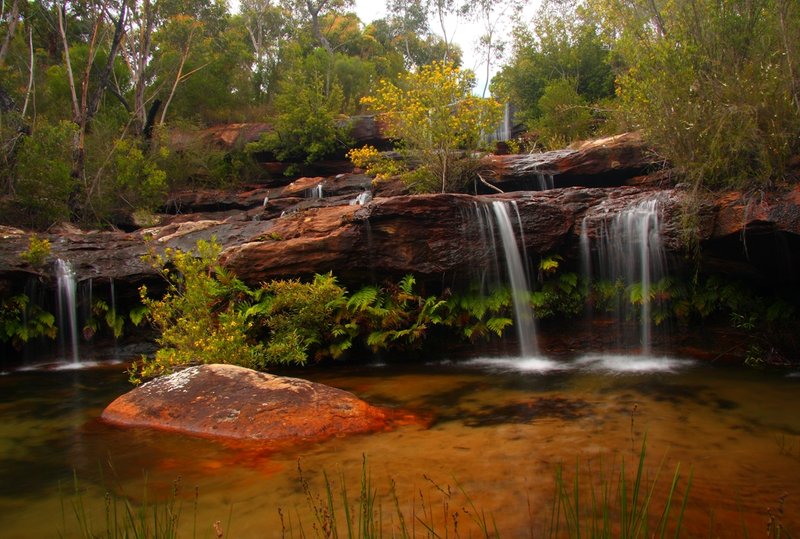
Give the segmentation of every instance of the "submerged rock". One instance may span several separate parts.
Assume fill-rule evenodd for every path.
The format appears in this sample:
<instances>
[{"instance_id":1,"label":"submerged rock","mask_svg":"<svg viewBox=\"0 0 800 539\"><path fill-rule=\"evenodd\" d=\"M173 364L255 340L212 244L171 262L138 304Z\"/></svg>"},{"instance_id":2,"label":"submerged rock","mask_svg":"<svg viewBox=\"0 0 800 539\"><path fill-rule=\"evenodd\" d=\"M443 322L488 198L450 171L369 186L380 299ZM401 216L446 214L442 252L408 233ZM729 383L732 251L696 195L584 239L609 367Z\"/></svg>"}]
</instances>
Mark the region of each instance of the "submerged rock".
<instances>
[{"instance_id":1,"label":"submerged rock","mask_svg":"<svg viewBox=\"0 0 800 539\"><path fill-rule=\"evenodd\" d=\"M416 418L391 410L372 406L349 392L300 379L271 375L236 366L215 364L191 367L171 375L157 378L119 397L104 410L101 418L108 423L122 426L155 428L205 437L264 442L273 446L290 445L302 442L319 442L333 437L389 430L398 425L416 422Z\"/></svg>"}]
</instances>

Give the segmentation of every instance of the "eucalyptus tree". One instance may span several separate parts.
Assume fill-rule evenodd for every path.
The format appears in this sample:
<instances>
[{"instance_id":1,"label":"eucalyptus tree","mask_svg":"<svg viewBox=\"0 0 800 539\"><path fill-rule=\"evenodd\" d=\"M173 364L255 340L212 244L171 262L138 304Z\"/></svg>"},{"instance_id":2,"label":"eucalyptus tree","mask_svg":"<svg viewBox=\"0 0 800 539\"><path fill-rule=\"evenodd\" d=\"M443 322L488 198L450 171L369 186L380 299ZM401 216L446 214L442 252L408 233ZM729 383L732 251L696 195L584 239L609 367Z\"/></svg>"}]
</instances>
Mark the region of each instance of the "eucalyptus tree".
<instances>
[{"instance_id":1,"label":"eucalyptus tree","mask_svg":"<svg viewBox=\"0 0 800 539\"><path fill-rule=\"evenodd\" d=\"M0 20L5 21L5 33L0 44L0 69L4 66L6 57L8 53L9 47L20 21L20 8L21 0L14 0L10 8L7 12L5 3L2 4L2 11L0 11Z\"/></svg>"},{"instance_id":2,"label":"eucalyptus tree","mask_svg":"<svg viewBox=\"0 0 800 539\"><path fill-rule=\"evenodd\" d=\"M72 120L78 128L73 150L74 159L72 175L76 182L69 200L70 209L77 218L83 213L88 202L97 188L97 180L91 181L86 177L86 136L98 111L102 97L111 79L111 75L123 36L128 6L126 0L88 0L84 2L72 2L68 12L66 1L56 5L59 34L62 40L66 73L69 84ZM84 40L86 56L82 72L76 74L71 61L71 46L67 31L70 16L81 17L91 30ZM105 65L98 67L99 75L93 87L90 83L92 73L99 50L107 46Z\"/></svg>"},{"instance_id":3,"label":"eucalyptus tree","mask_svg":"<svg viewBox=\"0 0 800 539\"><path fill-rule=\"evenodd\" d=\"M268 95L276 82L278 67L280 63L282 50L291 37L291 27L287 11L275 0L241 0L240 5L240 12L244 26L247 32L253 53L253 84L256 100L261 101Z\"/></svg>"},{"instance_id":4,"label":"eucalyptus tree","mask_svg":"<svg viewBox=\"0 0 800 539\"><path fill-rule=\"evenodd\" d=\"M340 14L346 9L353 6L353 0L282 0L283 4L300 24L308 24L315 39L331 56L334 52L334 48L331 44L328 38L327 33L328 28L324 27L326 20L326 16L332 14Z\"/></svg>"}]
</instances>

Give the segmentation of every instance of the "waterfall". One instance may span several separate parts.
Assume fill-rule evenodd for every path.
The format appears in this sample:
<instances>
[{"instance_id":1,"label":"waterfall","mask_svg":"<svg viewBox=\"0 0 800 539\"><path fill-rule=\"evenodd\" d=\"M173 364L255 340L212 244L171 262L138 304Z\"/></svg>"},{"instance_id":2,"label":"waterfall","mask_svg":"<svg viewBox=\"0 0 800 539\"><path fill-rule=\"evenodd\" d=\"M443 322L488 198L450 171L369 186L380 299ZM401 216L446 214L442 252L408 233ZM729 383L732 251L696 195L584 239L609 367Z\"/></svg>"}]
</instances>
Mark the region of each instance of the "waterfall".
<instances>
[{"instance_id":1,"label":"waterfall","mask_svg":"<svg viewBox=\"0 0 800 539\"><path fill-rule=\"evenodd\" d=\"M597 228L596 259L592 259L587 230L588 218L584 218L581 236L582 263L584 272L591 278L607 280L613 283L620 282L624 285L626 298L618 302L616 311L620 321L634 314L638 315L639 323L638 336L642 354L647 355L652 352L651 286L665 275L665 254L661 233L661 213L658 201L653 199L643 201L618 213L612 219L604 219ZM638 306L634 305L627 298L637 298ZM630 312L638 307L638 313Z\"/></svg>"},{"instance_id":2,"label":"waterfall","mask_svg":"<svg viewBox=\"0 0 800 539\"><path fill-rule=\"evenodd\" d=\"M536 173L537 179L537 186L539 191L544 191L554 189L554 178L552 174L541 172Z\"/></svg>"},{"instance_id":3,"label":"waterfall","mask_svg":"<svg viewBox=\"0 0 800 539\"><path fill-rule=\"evenodd\" d=\"M69 262L58 258L55 264L57 284L58 324L62 353L66 356L67 345L69 345L73 363L80 362L78 351L78 323L77 318L76 281L75 274ZM66 335L66 328L70 330Z\"/></svg>"},{"instance_id":4,"label":"waterfall","mask_svg":"<svg viewBox=\"0 0 800 539\"><path fill-rule=\"evenodd\" d=\"M349 205L353 206L354 205L358 205L362 206L368 204L372 199L372 192L366 190L361 193L355 198L349 201Z\"/></svg>"},{"instance_id":5,"label":"waterfall","mask_svg":"<svg viewBox=\"0 0 800 539\"><path fill-rule=\"evenodd\" d=\"M515 314L515 323L520 344L520 354L524 357L530 357L538 355L538 345L533 312L530 301L530 288L508 209L511 204L516 211L516 204L502 201L492 201L492 207L503 247L508 278L510 284Z\"/></svg>"},{"instance_id":6,"label":"waterfall","mask_svg":"<svg viewBox=\"0 0 800 539\"><path fill-rule=\"evenodd\" d=\"M490 203L473 202L470 212L464 212L463 219L478 226L465 226L470 235L465 238L465 243L474 247L475 262L473 279L479 283L480 287L478 291L483 294L491 293L492 285L507 284L510 288L514 311L514 324L518 337L521 357L535 357L539 354L534 314L531 305L531 295L528 278L527 256L521 216L516 202L497 200ZM519 229L515 231L514 219Z\"/></svg>"},{"instance_id":7,"label":"waterfall","mask_svg":"<svg viewBox=\"0 0 800 539\"><path fill-rule=\"evenodd\" d=\"M314 187L306 191L306 198L320 199L324 198L323 186L321 182Z\"/></svg>"}]
</instances>

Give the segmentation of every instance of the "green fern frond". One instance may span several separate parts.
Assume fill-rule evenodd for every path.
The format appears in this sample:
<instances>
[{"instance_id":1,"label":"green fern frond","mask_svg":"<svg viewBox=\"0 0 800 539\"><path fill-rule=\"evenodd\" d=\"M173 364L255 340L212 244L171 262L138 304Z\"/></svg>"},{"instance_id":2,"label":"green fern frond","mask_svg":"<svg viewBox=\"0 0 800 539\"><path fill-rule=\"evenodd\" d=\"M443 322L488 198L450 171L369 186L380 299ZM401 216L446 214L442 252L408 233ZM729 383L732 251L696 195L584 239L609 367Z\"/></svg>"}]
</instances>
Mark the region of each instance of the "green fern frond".
<instances>
[{"instance_id":1,"label":"green fern frond","mask_svg":"<svg viewBox=\"0 0 800 539\"><path fill-rule=\"evenodd\" d=\"M378 288L373 286L368 286L358 291L351 296L346 305L349 310L363 311L375 304L379 294Z\"/></svg>"},{"instance_id":2,"label":"green fern frond","mask_svg":"<svg viewBox=\"0 0 800 539\"><path fill-rule=\"evenodd\" d=\"M494 317L489 319L486 323L487 328L498 336L501 336L506 327L513 325L513 320L509 318L501 317Z\"/></svg>"},{"instance_id":3,"label":"green fern frond","mask_svg":"<svg viewBox=\"0 0 800 539\"><path fill-rule=\"evenodd\" d=\"M412 274L408 274L403 277L399 283L399 287L405 294L409 295L413 295L413 288L416 281Z\"/></svg>"}]
</instances>

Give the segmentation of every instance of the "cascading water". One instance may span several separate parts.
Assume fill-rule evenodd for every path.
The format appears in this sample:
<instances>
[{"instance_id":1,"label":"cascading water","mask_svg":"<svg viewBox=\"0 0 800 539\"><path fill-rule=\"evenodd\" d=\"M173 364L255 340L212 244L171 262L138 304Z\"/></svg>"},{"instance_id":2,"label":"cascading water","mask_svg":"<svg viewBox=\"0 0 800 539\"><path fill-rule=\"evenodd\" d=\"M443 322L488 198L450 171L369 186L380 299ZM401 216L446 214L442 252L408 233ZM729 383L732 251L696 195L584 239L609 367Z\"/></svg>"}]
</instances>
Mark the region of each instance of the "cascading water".
<instances>
[{"instance_id":1,"label":"cascading water","mask_svg":"<svg viewBox=\"0 0 800 539\"><path fill-rule=\"evenodd\" d=\"M323 185L321 182L312 188L307 190L306 196L307 198L320 199L324 198Z\"/></svg>"},{"instance_id":2,"label":"cascading water","mask_svg":"<svg viewBox=\"0 0 800 539\"><path fill-rule=\"evenodd\" d=\"M355 198L350 200L349 203L350 206L358 205L362 206L369 203L372 199L372 193L369 191L364 191Z\"/></svg>"},{"instance_id":3,"label":"cascading water","mask_svg":"<svg viewBox=\"0 0 800 539\"><path fill-rule=\"evenodd\" d=\"M631 316L631 309L638 308L639 329L638 334L642 355L649 355L652 350L651 290L653 284L664 276L666 267L664 247L661 234L661 212L657 199L643 201L618 213L612 219L604 219L597 228L597 238L595 246L596 258L592 258L592 247L588 237L589 217L585 218L582 225L581 242L582 261L586 282L596 279L623 284L627 298L635 298L635 302L619 300L616 311L620 322ZM631 288L639 286L638 290Z\"/></svg>"},{"instance_id":4,"label":"cascading water","mask_svg":"<svg viewBox=\"0 0 800 539\"><path fill-rule=\"evenodd\" d=\"M78 350L78 322L77 318L76 283L75 274L70 263L59 258L55 263L57 286L58 325L63 356L67 354L68 345L72 361L77 364L80 360ZM65 333L68 328L69 334Z\"/></svg>"},{"instance_id":5,"label":"cascading water","mask_svg":"<svg viewBox=\"0 0 800 539\"><path fill-rule=\"evenodd\" d=\"M554 179L553 175L548 173L538 172L536 176L537 176L538 190L543 191L554 189Z\"/></svg>"},{"instance_id":6,"label":"cascading water","mask_svg":"<svg viewBox=\"0 0 800 539\"><path fill-rule=\"evenodd\" d=\"M520 352L523 357L530 357L538 355L538 345L533 312L530 302L530 289L509 213L508 205L516 206L513 202L509 204L503 201L492 201L492 207L503 247L507 272L511 290L515 313L515 323L520 344Z\"/></svg>"},{"instance_id":7,"label":"cascading water","mask_svg":"<svg viewBox=\"0 0 800 539\"><path fill-rule=\"evenodd\" d=\"M467 227L474 235L466 239L471 244L476 246L476 253L481 252L480 258L481 263L474 266L480 268L480 273L473 276L480 282L480 293L487 294L492 283L506 283L510 286L515 315L514 324L517 331L521 357L536 357L539 352L533 311L530 302L530 291L526 268L527 257L524 250L524 238L519 210L515 202L497 200L490 203L474 203L471 213L463 215L465 219L477 224L477 227ZM519 243L514 227L514 217L519 225ZM487 258L493 261L488 267L484 262Z\"/></svg>"}]
</instances>

